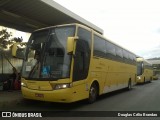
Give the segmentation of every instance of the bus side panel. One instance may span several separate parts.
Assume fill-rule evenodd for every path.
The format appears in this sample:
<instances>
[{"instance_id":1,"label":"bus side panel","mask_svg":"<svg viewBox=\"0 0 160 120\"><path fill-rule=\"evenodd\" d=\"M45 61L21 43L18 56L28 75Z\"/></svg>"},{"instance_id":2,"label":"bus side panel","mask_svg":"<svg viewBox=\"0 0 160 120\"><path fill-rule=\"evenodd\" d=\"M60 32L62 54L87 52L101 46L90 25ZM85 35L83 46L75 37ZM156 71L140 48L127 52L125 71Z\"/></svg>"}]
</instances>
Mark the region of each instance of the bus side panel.
<instances>
[{"instance_id":1,"label":"bus side panel","mask_svg":"<svg viewBox=\"0 0 160 120\"><path fill-rule=\"evenodd\" d=\"M107 63L109 64L106 65L108 69L108 71L106 77L105 85L104 90L103 92L105 93L116 90L121 89L127 87L128 87L128 83L131 78L132 84L133 85L134 85L136 81L136 71L135 73L136 69L136 66L128 64L122 63L115 61L107 60Z\"/></svg>"},{"instance_id":2,"label":"bus side panel","mask_svg":"<svg viewBox=\"0 0 160 120\"><path fill-rule=\"evenodd\" d=\"M88 98L88 85L84 82L87 80L82 80L74 82L73 83L73 87L72 88L73 94L72 95L73 101L76 101L81 100L87 98Z\"/></svg>"},{"instance_id":3,"label":"bus side panel","mask_svg":"<svg viewBox=\"0 0 160 120\"><path fill-rule=\"evenodd\" d=\"M102 94L104 86L105 79L105 75L106 73L105 72L106 66L104 62L103 63L103 58L101 58L93 57L91 65L91 69L89 83L89 85L90 87L94 80L95 81L96 80L98 82L99 86L99 94Z\"/></svg>"}]
</instances>

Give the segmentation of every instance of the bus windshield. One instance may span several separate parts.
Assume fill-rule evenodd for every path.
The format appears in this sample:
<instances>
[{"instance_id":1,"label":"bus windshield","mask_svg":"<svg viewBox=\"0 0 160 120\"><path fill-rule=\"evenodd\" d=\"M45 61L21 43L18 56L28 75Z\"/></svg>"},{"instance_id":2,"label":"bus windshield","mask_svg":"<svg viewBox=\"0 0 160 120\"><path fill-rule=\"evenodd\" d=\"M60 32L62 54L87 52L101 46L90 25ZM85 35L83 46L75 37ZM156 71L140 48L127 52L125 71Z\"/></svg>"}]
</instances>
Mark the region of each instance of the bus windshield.
<instances>
[{"instance_id":1,"label":"bus windshield","mask_svg":"<svg viewBox=\"0 0 160 120\"><path fill-rule=\"evenodd\" d=\"M55 80L63 78L67 78L70 76L71 56L72 55L68 55L66 50L67 40L68 37L73 37L75 32L75 27L73 26L65 26L61 27L57 27L43 30L34 32L31 36L28 43L26 50L25 58L23 64L22 73L22 77L26 78L24 79L44 80Z\"/></svg>"},{"instance_id":2,"label":"bus windshield","mask_svg":"<svg viewBox=\"0 0 160 120\"><path fill-rule=\"evenodd\" d=\"M143 63L141 62L137 62L137 76L142 75L143 71Z\"/></svg>"}]
</instances>

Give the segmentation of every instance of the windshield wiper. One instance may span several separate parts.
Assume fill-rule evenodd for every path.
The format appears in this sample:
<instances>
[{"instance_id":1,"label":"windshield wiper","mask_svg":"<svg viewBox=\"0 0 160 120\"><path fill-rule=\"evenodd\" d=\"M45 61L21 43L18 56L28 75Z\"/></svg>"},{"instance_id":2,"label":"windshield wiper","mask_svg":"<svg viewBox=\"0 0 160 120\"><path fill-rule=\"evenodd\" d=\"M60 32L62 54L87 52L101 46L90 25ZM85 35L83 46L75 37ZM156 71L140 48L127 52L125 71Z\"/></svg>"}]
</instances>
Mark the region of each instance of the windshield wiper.
<instances>
[{"instance_id":1,"label":"windshield wiper","mask_svg":"<svg viewBox=\"0 0 160 120\"><path fill-rule=\"evenodd\" d=\"M38 77L40 74L40 61L38 60L29 73L28 78L30 78L32 74L36 71L37 68L38 70Z\"/></svg>"}]
</instances>

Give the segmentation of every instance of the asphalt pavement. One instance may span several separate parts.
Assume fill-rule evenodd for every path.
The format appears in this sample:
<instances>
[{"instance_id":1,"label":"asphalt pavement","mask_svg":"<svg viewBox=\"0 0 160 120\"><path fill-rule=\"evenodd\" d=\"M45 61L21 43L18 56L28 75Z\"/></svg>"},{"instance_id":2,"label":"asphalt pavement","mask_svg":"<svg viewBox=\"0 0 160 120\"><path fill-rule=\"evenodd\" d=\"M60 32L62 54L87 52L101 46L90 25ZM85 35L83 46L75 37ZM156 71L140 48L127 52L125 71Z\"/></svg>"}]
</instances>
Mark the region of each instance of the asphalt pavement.
<instances>
[{"instance_id":1,"label":"asphalt pavement","mask_svg":"<svg viewBox=\"0 0 160 120\"><path fill-rule=\"evenodd\" d=\"M17 112L15 111L25 112L23 111L36 112L51 111L52 114L55 114L54 111L67 111L67 113L71 113L72 114L77 112L75 111L85 111L81 113L83 113L89 111L95 113L95 115L104 111L105 114L108 114L107 111L111 112L112 111L121 111L123 114L123 111L134 111L139 114L139 112L148 111L149 113L153 111L155 111L155 113L160 111L160 92L159 94L160 88L160 80L156 80L149 83L134 86L130 91L122 90L117 91L100 96L96 102L92 104L87 104L86 101L81 101L74 103L69 104L57 103L39 101L27 100L23 99L20 89L19 91L0 91L0 111L12 111ZM86 118L86 120L92 119L93 120L121 120L123 119L128 120L159 120L159 117L151 117L153 118L147 117L94 117L88 116L90 117L76 117L77 120L80 120ZM54 117L54 119L59 120L64 120L64 119L63 115L62 115L58 117ZM73 120L76 118L74 117L65 117L66 120ZM49 117L44 117L45 120ZM50 118L53 119L51 116Z\"/></svg>"},{"instance_id":2,"label":"asphalt pavement","mask_svg":"<svg viewBox=\"0 0 160 120\"><path fill-rule=\"evenodd\" d=\"M77 102L72 104L67 104L57 103L38 101L27 101L23 99L20 89L19 91L0 91L0 110L45 110L49 111L58 110L63 110L76 111L74 110L83 111L160 111L160 93L159 95L160 87L160 80L155 80L157 81L152 81L151 83L147 83L143 85L137 85L130 91L121 90L117 92L110 93L102 96L94 103L92 104L88 104L84 101Z\"/></svg>"},{"instance_id":3,"label":"asphalt pavement","mask_svg":"<svg viewBox=\"0 0 160 120\"><path fill-rule=\"evenodd\" d=\"M8 106L14 106L22 101L23 98L22 97L21 91L19 90L14 90L10 91L0 91L0 110Z\"/></svg>"}]
</instances>

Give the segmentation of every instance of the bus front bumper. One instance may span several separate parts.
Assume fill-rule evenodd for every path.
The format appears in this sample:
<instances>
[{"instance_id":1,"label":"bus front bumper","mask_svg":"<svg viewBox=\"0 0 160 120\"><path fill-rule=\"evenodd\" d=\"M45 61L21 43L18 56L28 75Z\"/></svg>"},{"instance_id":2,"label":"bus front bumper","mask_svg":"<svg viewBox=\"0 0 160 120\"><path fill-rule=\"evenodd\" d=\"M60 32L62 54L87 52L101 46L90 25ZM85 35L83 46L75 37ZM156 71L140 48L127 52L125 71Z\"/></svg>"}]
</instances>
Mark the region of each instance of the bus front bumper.
<instances>
[{"instance_id":1,"label":"bus front bumper","mask_svg":"<svg viewBox=\"0 0 160 120\"><path fill-rule=\"evenodd\" d=\"M142 83L143 83L145 82L141 79L137 79L137 84Z\"/></svg>"},{"instance_id":2,"label":"bus front bumper","mask_svg":"<svg viewBox=\"0 0 160 120\"><path fill-rule=\"evenodd\" d=\"M56 102L60 102L67 103L74 102L72 99L72 93L71 89L67 88L69 89L62 89L50 91L42 91L29 89L25 87L21 87L22 94L24 98L28 99L37 100L43 101Z\"/></svg>"},{"instance_id":3,"label":"bus front bumper","mask_svg":"<svg viewBox=\"0 0 160 120\"><path fill-rule=\"evenodd\" d=\"M140 76L137 76L137 82L136 80L137 84L139 84L144 83L144 79L141 79L144 77Z\"/></svg>"}]
</instances>

